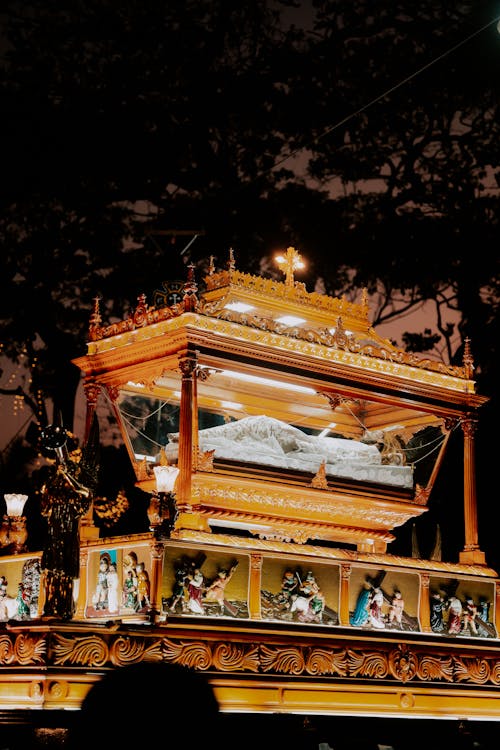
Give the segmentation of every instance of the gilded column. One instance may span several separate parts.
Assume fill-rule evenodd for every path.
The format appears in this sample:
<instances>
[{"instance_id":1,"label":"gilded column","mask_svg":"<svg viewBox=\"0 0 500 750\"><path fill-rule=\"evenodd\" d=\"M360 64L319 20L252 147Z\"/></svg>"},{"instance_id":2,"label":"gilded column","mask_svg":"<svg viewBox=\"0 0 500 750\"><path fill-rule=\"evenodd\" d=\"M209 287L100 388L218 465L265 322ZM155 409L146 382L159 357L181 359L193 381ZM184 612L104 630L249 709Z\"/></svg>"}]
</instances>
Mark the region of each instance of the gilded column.
<instances>
[{"instance_id":1,"label":"gilded column","mask_svg":"<svg viewBox=\"0 0 500 750\"><path fill-rule=\"evenodd\" d=\"M91 380L84 383L84 390L87 404L85 434L85 442L89 438L92 422L97 406L97 402L101 390L100 385ZM99 529L95 525L93 519L93 502L91 502L88 510L80 521L80 527L79 531L81 539L99 539Z\"/></svg>"},{"instance_id":2,"label":"gilded column","mask_svg":"<svg viewBox=\"0 0 500 750\"><path fill-rule=\"evenodd\" d=\"M193 424L193 404L194 382L196 363L196 356L194 352L183 352L179 358L179 366L182 374L179 433L179 449L178 464L180 472L177 482L176 499L178 510L182 512L191 511L191 481L193 464L192 459Z\"/></svg>"},{"instance_id":3,"label":"gilded column","mask_svg":"<svg viewBox=\"0 0 500 750\"><path fill-rule=\"evenodd\" d=\"M477 420L469 415L460 422L464 436L464 531L465 543L463 551L459 553L459 563L470 564L485 564L485 554L479 549L478 538L477 506L475 465L475 452L474 437L477 426Z\"/></svg>"},{"instance_id":4,"label":"gilded column","mask_svg":"<svg viewBox=\"0 0 500 750\"><path fill-rule=\"evenodd\" d=\"M84 619L85 615L85 607L87 594L88 580L88 548L80 548L80 573L78 585L78 593L76 605L76 609L74 617L77 619Z\"/></svg>"},{"instance_id":5,"label":"gilded column","mask_svg":"<svg viewBox=\"0 0 500 750\"><path fill-rule=\"evenodd\" d=\"M263 558L261 553L252 553L250 556L250 575L248 601L249 615L251 619L261 619L261 591L262 585L261 581L262 575L262 566Z\"/></svg>"},{"instance_id":6,"label":"gilded column","mask_svg":"<svg viewBox=\"0 0 500 750\"><path fill-rule=\"evenodd\" d=\"M156 618L157 615L161 613L161 601L160 594L162 571L162 567L164 548L165 545L160 541L156 540L150 543L151 555L151 577L150 600L150 608L151 618Z\"/></svg>"},{"instance_id":7,"label":"gilded column","mask_svg":"<svg viewBox=\"0 0 500 750\"><path fill-rule=\"evenodd\" d=\"M420 578L419 601L419 610L418 614L421 630L424 632L432 632L430 621L430 577L428 573L421 573L419 577Z\"/></svg>"},{"instance_id":8,"label":"gilded column","mask_svg":"<svg viewBox=\"0 0 500 750\"><path fill-rule=\"evenodd\" d=\"M341 566L340 591L339 614L339 624L345 626L350 625L349 602L349 585L352 569L351 563L343 563Z\"/></svg>"},{"instance_id":9,"label":"gilded column","mask_svg":"<svg viewBox=\"0 0 500 750\"><path fill-rule=\"evenodd\" d=\"M181 391L179 437L179 449L178 466L180 471L176 484L175 500L178 512L174 530L171 535L178 538L180 529L192 529L210 532L210 528L206 519L202 517L197 508L193 508L192 499L193 449L193 418L194 402L194 380L196 376L196 364L197 360L195 352L187 350L179 353L179 366L182 376Z\"/></svg>"},{"instance_id":10,"label":"gilded column","mask_svg":"<svg viewBox=\"0 0 500 750\"><path fill-rule=\"evenodd\" d=\"M494 622L497 634L500 634L500 582L496 581L495 584L495 622Z\"/></svg>"}]
</instances>

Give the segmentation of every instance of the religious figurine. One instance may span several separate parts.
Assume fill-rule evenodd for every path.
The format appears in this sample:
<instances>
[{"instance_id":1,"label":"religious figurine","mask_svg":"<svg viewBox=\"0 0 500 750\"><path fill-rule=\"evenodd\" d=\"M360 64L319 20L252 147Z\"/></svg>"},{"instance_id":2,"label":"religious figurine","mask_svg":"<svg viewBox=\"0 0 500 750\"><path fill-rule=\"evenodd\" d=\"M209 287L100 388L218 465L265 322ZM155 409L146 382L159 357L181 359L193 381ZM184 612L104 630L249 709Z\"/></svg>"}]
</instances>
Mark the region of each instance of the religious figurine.
<instances>
[{"instance_id":1,"label":"religious figurine","mask_svg":"<svg viewBox=\"0 0 500 750\"><path fill-rule=\"evenodd\" d=\"M98 474L97 456L99 443L97 418L94 416L89 438L82 450L75 450L70 455L65 446L69 435L62 427L48 426L41 431L41 443L44 448L56 452L56 464L48 469L48 476L41 489L41 512L47 522L47 536L42 555L41 566L44 572L46 585L44 611L44 616L58 617L65 620L69 619L73 616L75 605L73 596L74 582L80 576L80 520L90 511L93 494L97 486Z\"/></svg>"},{"instance_id":2,"label":"religious figurine","mask_svg":"<svg viewBox=\"0 0 500 750\"><path fill-rule=\"evenodd\" d=\"M478 635L485 637L496 637L496 631L489 619L489 611L491 603L481 596L478 606L478 613L476 617L476 622L478 631Z\"/></svg>"},{"instance_id":3,"label":"religious figurine","mask_svg":"<svg viewBox=\"0 0 500 750\"><path fill-rule=\"evenodd\" d=\"M137 579L134 574L133 570L129 568L126 573L123 585L123 606L129 609L137 610Z\"/></svg>"},{"instance_id":4,"label":"religious figurine","mask_svg":"<svg viewBox=\"0 0 500 750\"><path fill-rule=\"evenodd\" d=\"M443 618L443 612L445 605L443 596L438 592L432 592L430 604L430 621L431 627L434 632L442 632L445 630L445 626Z\"/></svg>"},{"instance_id":5,"label":"religious figurine","mask_svg":"<svg viewBox=\"0 0 500 750\"><path fill-rule=\"evenodd\" d=\"M202 596L204 589L204 576L199 567L195 567L192 573L187 575L188 581L187 591L188 595L187 610L196 614L204 614L205 612L202 602Z\"/></svg>"},{"instance_id":6,"label":"religious figurine","mask_svg":"<svg viewBox=\"0 0 500 750\"><path fill-rule=\"evenodd\" d=\"M137 599L138 597L137 606L138 611L150 605L150 584L149 577L143 562L137 564Z\"/></svg>"},{"instance_id":7,"label":"religious figurine","mask_svg":"<svg viewBox=\"0 0 500 750\"><path fill-rule=\"evenodd\" d=\"M370 623L374 628L381 629L385 628L385 623L384 616L382 612L382 606L384 602L384 599L382 591L379 587L375 587L371 592L369 604L369 619Z\"/></svg>"},{"instance_id":8,"label":"religious figurine","mask_svg":"<svg viewBox=\"0 0 500 750\"><path fill-rule=\"evenodd\" d=\"M97 584L93 598L94 610L100 610L107 609L108 605L108 585L107 576L109 567L107 557L101 557L99 564L99 569L97 577Z\"/></svg>"},{"instance_id":9,"label":"religious figurine","mask_svg":"<svg viewBox=\"0 0 500 750\"><path fill-rule=\"evenodd\" d=\"M316 581L312 571L308 571L304 580L301 584L297 595L293 599L290 609L291 613L296 613L299 620L305 622L311 621L322 622L325 599Z\"/></svg>"},{"instance_id":10,"label":"religious figurine","mask_svg":"<svg viewBox=\"0 0 500 750\"><path fill-rule=\"evenodd\" d=\"M107 574L108 602L108 609L110 613L117 613L119 610L119 596L118 598L119 580L115 563L110 562Z\"/></svg>"},{"instance_id":11,"label":"religious figurine","mask_svg":"<svg viewBox=\"0 0 500 750\"><path fill-rule=\"evenodd\" d=\"M206 589L204 597L204 602L216 602L219 606L220 614L225 614L225 589L227 585L238 565L238 561L231 566L230 570L223 569L219 570L216 578Z\"/></svg>"},{"instance_id":12,"label":"religious figurine","mask_svg":"<svg viewBox=\"0 0 500 750\"><path fill-rule=\"evenodd\" d=\"M372 586L366 581L358 597L354 611L350 618L350 624L354 626L362 626L367 624L369 620L369 606Z\"/></svg>"},{"instance_id":13,"label":"religious figurine","mask_svg":"<svg viewBox=\"0 0 500 750\"><path fill-rule=\"evenodd\" d=\"M281 587L281 590L278 595L277 600L281 608L286 610L290 609L293 598L297 595L299 587L299 581L296 574L290 570L286 570L283 576Z\"/></svg>"},{"instance_id":14,"label":"religious figurine","mask_svg":"<svg viewBox=\"0 0 500 750\"><path fill-rule=\"evenodd\" d=\"M27 619L30 615L30 596L29 591L26 590L23 583L21 581L18 585L18 591L16 599L17 603L17 614L18 618L23 619Z\"/></svg>"},{"instance_id":15,"label":"religious figurine","mask_svg":"<svg viewBox=\"0 0 500 750\"><path fill-rule=\"evenodd\" d=\"M175 568L175 579L173 587L172 596L170 600L169 609L170 612L175 612L178 604L180 604L183 612L186 610L186 586L188 571L186 564L182 562Z\"/></svg>"},{"instance_id":16,"label":"religious figurine","mask_svg":"<svg viewBox=\"0 0 500 750\"><path fill-rule=\"evenodd\" d=\"M462 627L461 632L467 632L468 629L472 635L478 635L476 620L478 613L478 608L474 601L471 597L467 597L462 613Z\"/></svg>"},{"instance_id":17,"label":"religious figurine","mask_svg":"<svg viewBox=\"0 0 500 750\"><path fill-rule=\"evenodd\" d=\"M446 605L448 612L448 633L457 634L461 632L462 604L459 598L453 595L448 598Z\"/></svg>"},{"instance_id":18,"label":"religious figurine","mask_svg":"<svg viewBox=\"0 0 500 750\"><path fill-rule=\"evenodd\" d=\"M395 591L391 601L391 604L388 613L388 624L398 626L402 629L402 619L404 611L404 600L400 591Z\"/></svg>"}]
</instances>

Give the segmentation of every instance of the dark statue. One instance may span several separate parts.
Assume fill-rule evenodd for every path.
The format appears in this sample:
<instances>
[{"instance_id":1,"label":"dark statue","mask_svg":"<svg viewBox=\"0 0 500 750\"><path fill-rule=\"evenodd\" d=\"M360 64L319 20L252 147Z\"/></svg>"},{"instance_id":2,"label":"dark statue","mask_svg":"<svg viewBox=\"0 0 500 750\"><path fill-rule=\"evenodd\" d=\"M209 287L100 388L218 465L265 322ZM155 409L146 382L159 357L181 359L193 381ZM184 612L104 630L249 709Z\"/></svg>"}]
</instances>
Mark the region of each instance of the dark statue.
<instances>
[{"instance_id":1,"label":"dark statue","mask_svg":"<svg viewBox=\"0 0 500 750\"><path fill-rule=\"evenodd\" d=\"M94 418L88 439L82 449L76 449L70 453L67 448L68 432L61 427L51 425L42 430L40 441L43 448L56 454L55 466L50 467L49 474L41 489L41 511L47 522L47 536L42 555L41 565L45 576L45 602L43 615L68 620L73 616L75 605L73 596L74 580L79 578L80 562L80 536L79 532L80 520L90 510L98 479L98 453L99 439L97 417Z\"/></svg>"}]
</instances>

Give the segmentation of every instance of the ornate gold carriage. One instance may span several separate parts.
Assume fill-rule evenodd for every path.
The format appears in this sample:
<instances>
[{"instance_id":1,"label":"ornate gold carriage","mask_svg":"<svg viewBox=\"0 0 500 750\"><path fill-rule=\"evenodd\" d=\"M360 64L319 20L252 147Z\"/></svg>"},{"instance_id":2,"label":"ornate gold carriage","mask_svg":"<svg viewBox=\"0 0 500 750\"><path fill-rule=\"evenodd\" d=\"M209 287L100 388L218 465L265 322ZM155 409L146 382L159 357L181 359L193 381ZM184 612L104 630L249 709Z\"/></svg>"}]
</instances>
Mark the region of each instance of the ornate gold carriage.
<instances>
[{"instance_id":1,"label":"ornate gold carriage","mask_svg":"<svg viewBox=\"0 0 500 750\"><path fill-rule=\"evenodd\" d=\"M87 354L74 361L83 373L89 423L103 400L116 414L141 489L150 494L150 533L98 539L89 516L81 526L81 571L74 618L64 625L43 620L43 600L31 622L9 620L4 632L5 654L0 702L4 708L75 708L103 669L148 657L188 663L208 673L224 712L499 719L500 670L498 656L499 582L478 543L474 449L477 412L487 399L475 393L472 357L467 343L462 367L454 367L403 352L372 330L366 296L356 303L309 292L293 278L295 252L289 249L284 283L238 272L231 252L227 269L217 272L211 261L200 291L191 266L181 301L169 307L151 308L142 295L133 314L119 323L103 324L97 300L90 323ZM452 431L463 434L464 497L457 499L457 513L463 510L465 543L457 562L390 555L395 530L424 514ZM118 596L97 607L96 585L103 558L117 575ZM148 577L147 599L127 598L126 589L139 567ZM451 599L459 599L463 612L452 630ZM173 487L157 484L166 469L176 478Z\"/></svg>"}]
</instances>

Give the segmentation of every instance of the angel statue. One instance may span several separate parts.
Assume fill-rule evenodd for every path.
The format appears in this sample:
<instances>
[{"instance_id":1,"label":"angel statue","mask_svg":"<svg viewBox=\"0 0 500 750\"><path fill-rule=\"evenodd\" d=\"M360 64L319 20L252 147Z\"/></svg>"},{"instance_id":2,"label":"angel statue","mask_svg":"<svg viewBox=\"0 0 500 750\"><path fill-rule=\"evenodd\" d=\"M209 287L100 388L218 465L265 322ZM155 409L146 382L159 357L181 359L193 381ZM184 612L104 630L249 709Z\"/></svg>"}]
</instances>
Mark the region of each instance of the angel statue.
<instances>
[{"instance_id":1,"label":"angel statue","mask_svg":"<svg viewBox=\"0 0 500 750\"><path fill-rule=\"evenodd\" d=\"M42 555L41 566L45 576L45 602L43 615L68 620L73 616L75 604L73 595L74 581L80 577L80 535L79 530L80 520L90 509L98 478L98 460L99 438L97 418L94 416L88 438L82 449L68 451L67 444L70 434L62 427L51 425L41 430L40 442L43 448L56 454L55 464L49 468L49 474L41 488L41 512L47 522L47 536Z\"/></svg>"}]
</instances>

